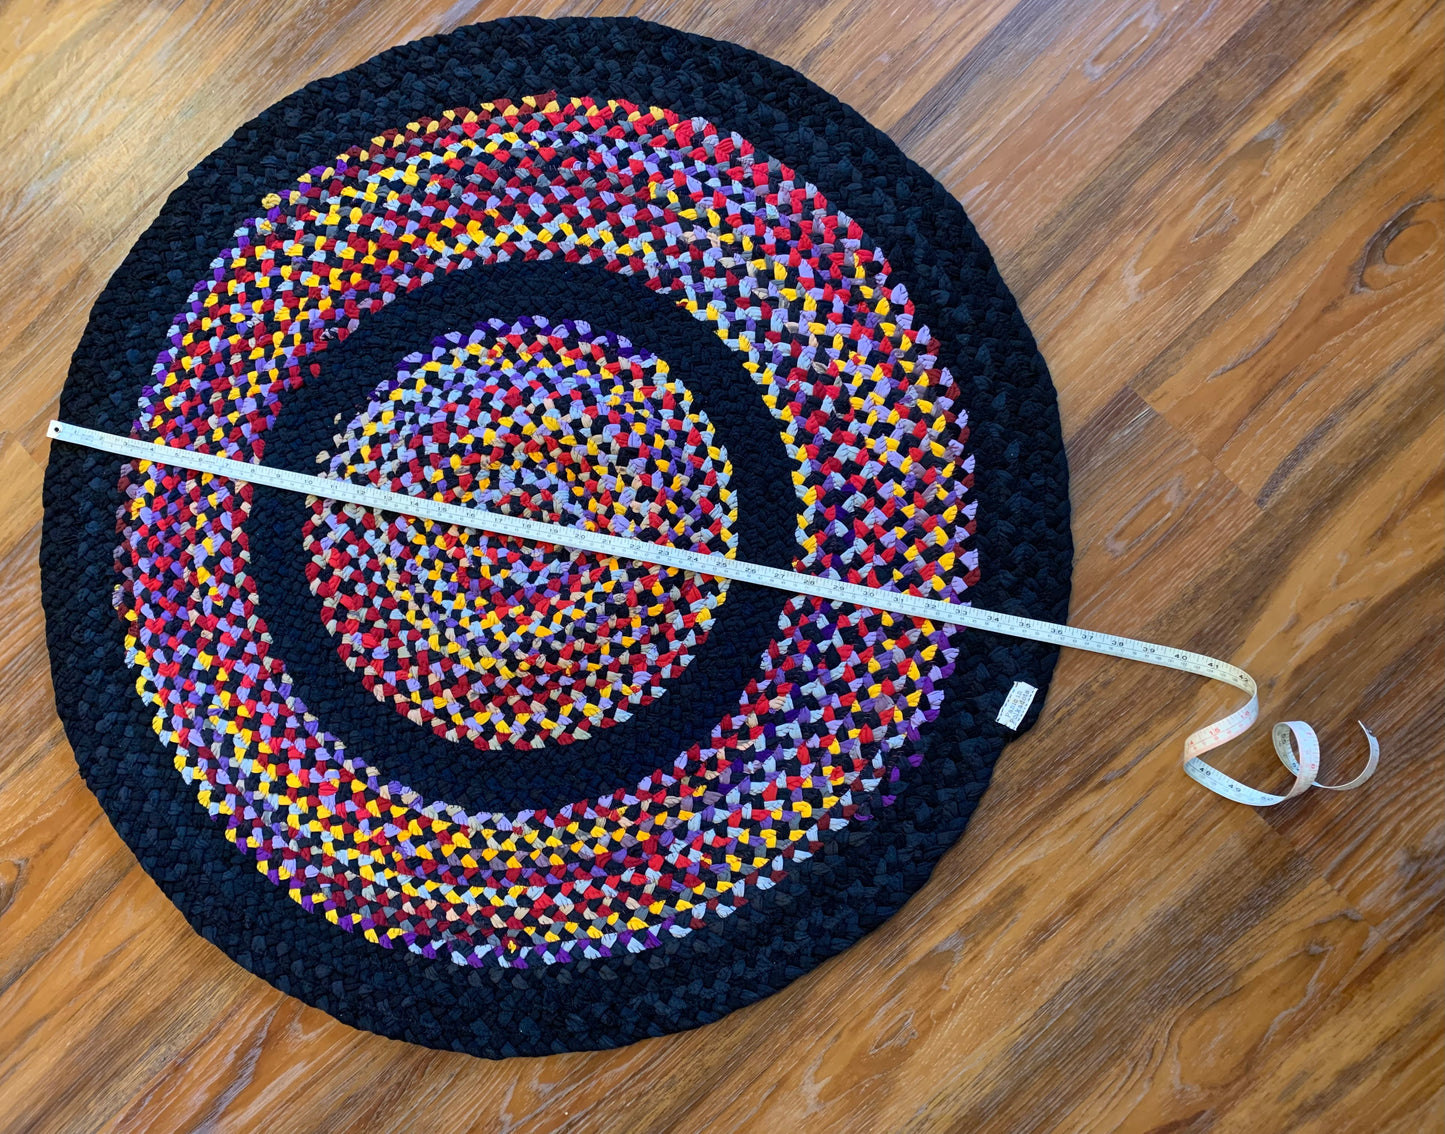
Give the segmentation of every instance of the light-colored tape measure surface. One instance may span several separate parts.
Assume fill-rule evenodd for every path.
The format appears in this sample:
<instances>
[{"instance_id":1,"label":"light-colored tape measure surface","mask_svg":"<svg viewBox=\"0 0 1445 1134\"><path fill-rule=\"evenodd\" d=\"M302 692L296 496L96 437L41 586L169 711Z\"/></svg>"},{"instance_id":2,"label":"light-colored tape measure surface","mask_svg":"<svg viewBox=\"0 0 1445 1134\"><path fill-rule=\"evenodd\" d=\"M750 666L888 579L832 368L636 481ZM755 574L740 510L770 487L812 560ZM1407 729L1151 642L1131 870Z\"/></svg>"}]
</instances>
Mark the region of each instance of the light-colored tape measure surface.
<instances>
[{"instance_id":1,"label":"light-colored tape measure surface","mask_svg":"<svg viewBox=\"0 0 1445 1134\"><path fill-rule=\"evenodd\" d=\"M728 558L406 495L347 481L277 469L52 421L47 432L51 438L125 457L492 533L770 587L778 590L1148 663L1223 682L1249 695L1246 706L1190 735L1184 744L1184 772L1221 796L1254 806L1269 806L1297 796L1312 786L1346 790L1359 786L1375 772L1379 753L1377 740L1361 722L1370 749L1366 768L1347 784L1318 784L1320 752L1313 728L1299 720L1276 724L1271 737L1280 760L1296 779L1283 795L1254 790L1201 760L1203 754L1244 733L1258 717L1258 688L1246 671L1209 656L1138 640L835 580ZM1298 744L1298 759L1290 746L1291 735Z\"/></svg>"}]
</instances>

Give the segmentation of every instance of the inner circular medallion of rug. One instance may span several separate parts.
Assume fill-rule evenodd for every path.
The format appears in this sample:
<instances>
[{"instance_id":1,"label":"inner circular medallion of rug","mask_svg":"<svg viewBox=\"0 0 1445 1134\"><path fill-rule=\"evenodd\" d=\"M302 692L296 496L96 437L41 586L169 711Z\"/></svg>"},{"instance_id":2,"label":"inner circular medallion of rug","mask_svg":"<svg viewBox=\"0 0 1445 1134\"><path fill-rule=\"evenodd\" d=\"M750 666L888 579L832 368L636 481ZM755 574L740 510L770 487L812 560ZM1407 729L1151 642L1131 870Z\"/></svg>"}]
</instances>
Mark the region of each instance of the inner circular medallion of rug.
<instances>
[{"instance_id":1,"label":"inner circular medallion of rug","mask_svg":"<svg viewBox=\"0 0 1445 1134\"><path fill-rule=\"evenodd\" d=\"M967 824L1011 731L994 720L1014 681L1046 689L1056 650L1026 642L551 545L523 541L57 445L47 470L41 580L57 705L84 777L137 859L196 929L249 971L341 1020L394 1038L491 1057L610 1047L703 1024L782 988L879 925L919 889ZM796 72L747 50L639 21L507 19L402 46L288 97L243 126L176 190L97 300L61 397L61 417L78 425L459 504L1052 621L1066 620L1071 560L1066 469L1051 379L1017 307L960 205L882 133Z\"/></svg>"}]
</instances>

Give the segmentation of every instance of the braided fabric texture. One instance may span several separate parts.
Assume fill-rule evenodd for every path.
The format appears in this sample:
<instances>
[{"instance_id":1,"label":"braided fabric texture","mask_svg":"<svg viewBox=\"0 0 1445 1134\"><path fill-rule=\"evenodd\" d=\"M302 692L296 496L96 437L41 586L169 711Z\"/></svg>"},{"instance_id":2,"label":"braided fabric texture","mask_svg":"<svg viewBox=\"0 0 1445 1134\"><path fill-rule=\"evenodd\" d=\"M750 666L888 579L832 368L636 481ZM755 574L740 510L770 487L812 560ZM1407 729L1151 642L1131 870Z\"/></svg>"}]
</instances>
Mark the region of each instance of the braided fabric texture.
<instances>
[{"instance_id":1,"label":"braided fabric texture","mask_svg":"<svg viewBox=\"0 0 1445 1134\"><path fill-rule=\"evenodd\" d=\"M491 1057L610 1047L703 1024L781 988L878 925L916 891L967 822L1009 737L993 718L1014 680L1046 688L1054 649L664 569L57 446L46 476L42 580L57 705L85 779L140 862L197 930L256 975L351 1024L401 1039ZM1054 621L1066 620L1071 558L1066 469L1051 379L1015 303L958 203L873 127L795 72L752 52L640 21L506 19L406 45L295 93L244 126L175 192L97 301L62 395L61 416L77 424L406 493Z\"/></svg>"}]
</instances>

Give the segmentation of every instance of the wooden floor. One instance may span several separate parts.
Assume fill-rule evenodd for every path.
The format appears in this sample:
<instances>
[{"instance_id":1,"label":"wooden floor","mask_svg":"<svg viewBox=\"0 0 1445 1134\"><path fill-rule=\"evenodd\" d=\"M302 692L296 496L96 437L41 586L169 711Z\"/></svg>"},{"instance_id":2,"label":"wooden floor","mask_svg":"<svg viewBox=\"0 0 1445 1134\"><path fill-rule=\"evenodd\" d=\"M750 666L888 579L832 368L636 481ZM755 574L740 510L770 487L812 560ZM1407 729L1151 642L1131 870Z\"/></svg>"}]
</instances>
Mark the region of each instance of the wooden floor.
<instances>
[{"instance_id":1,"label":"wooden floor","mask_svg":"<svg viewBox=\"0 0 1445 1134\"><path fill-rule=\"evenodd\" d=\"M192 932L137 865L82 784L52 706L37 570L46 425L94 297L184 173L242 122L294 88L413 37L519 9L491 4L8 0L0 15L0 479L0 1129L32 1131L1034 1131L1420 1132L1445 1126L1442 744L1445 596L1442 592L1442 252L1442 6L1431 2L1039 0L921 3L681 2L632 5L631 13L738 42L796 66L883 128L966 204L1031 322L1056 379L1073 473L1076 623L1229 656L1262 679L1265 714L1314 721L1327 748L1327 776L1359 763L1361 718L1384 743L1382 771L1368 788L1257 812L1204 794L1177 767L1181 737L1231 700L1195 680L1086 655L1065 655L1040 726L1006 752L977 818L922 892L886 926L780 994L704 1029L604 1053L486 1063L352 1031L251 977ZM1221 758L1227 769L1266 785L1285 782L1261 734ZM538 3L525 12L619 14L621 6Z\"/></svg>"}]
</instances>

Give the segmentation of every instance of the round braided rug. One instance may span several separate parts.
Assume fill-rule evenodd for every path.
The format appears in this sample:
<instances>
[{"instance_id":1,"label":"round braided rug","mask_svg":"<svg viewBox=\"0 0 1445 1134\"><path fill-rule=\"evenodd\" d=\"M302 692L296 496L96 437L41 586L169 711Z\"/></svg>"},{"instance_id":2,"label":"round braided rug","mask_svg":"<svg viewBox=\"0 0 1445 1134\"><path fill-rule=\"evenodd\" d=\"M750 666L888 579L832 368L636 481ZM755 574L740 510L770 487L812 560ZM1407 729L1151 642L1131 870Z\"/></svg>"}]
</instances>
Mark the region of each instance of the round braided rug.
<instances>
[{"instance_id":1,"label":"round braided rug","mask_svg":"<svg viewBox=\"0 0 1445 1134\"><path fill-rule=\"evenodd\" d=\"M1023 642L229 482L56 445L45 482L43 593L58 708L85 779L140 862L199 932L256 975L346 1022L393 1037L492 1057L608 1047L699 1025L777 990L852 943L903 905L963 830L1011 733L993 719L1015 679L1045 688L1056 651ZM1050 376L1011 296L958 202L858 115L791 70L749 51L639 21L510 19L406 45L295 93L242 127L174 192L97 301L60 401L66 421L297 470L1050 620L1066 618L1071 558L1065 464Z\"/></svg>"}]
</instances>

